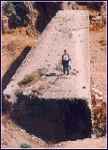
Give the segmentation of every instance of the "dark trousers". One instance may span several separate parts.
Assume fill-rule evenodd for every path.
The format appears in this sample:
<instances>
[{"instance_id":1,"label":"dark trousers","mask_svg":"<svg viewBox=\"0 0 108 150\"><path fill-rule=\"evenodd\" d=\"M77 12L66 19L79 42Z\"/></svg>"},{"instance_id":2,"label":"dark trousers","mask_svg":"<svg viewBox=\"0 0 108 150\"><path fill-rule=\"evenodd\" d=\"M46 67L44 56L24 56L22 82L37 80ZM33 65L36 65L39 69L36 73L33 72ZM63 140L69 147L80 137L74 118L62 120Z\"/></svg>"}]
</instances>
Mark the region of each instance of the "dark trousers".
<instances>
[{"instance_id":1,"label":"dark trousers","mask_svg":"<svg viewBox=\"0 0 108 150\"><path fill-rule=\"evenodd\" d=\"M69 61L63 61L63 73L66 74L66 72L68 76L69 74Z\"/></svg>"}]
</instances>

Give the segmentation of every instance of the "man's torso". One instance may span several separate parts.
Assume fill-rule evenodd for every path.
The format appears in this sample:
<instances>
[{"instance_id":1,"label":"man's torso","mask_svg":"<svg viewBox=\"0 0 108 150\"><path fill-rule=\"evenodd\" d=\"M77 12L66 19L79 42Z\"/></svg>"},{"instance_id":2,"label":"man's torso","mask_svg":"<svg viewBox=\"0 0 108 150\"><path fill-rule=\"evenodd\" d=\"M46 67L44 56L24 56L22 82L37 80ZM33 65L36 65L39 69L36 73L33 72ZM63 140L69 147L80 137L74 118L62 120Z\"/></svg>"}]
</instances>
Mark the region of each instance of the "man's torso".
<instances>
[{"instance_id":1,"label":"man's torso","mask_svg":"<svg viewBox=\"0 0 108 150\"><path fill-rule=\"evenodd\" d=\"M69 54L65 54L62 56L62 60L65 61L69 61Z\"/></svg>"}]
</instances>

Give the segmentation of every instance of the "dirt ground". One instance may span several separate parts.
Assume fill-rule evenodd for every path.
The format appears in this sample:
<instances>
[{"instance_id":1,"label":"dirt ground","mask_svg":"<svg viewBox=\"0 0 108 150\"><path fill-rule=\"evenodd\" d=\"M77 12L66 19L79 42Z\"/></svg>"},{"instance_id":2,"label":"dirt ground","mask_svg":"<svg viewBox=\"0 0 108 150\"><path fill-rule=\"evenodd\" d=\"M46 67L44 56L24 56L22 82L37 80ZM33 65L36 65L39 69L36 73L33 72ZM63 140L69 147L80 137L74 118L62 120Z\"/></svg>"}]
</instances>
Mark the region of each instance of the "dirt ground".
<instances>
[{"instance_id":1,"label":"dirt ground","mask_svg":"<svg viewBox=\"0 0 108 150\"><path fill-rule=\"evenodd\" d=\"M13 32L15 33L9 33L3 34L2 39L2 50L1 55L2 61L1 59L2 65L2 76L4 75L10 66L18 57L24 49L25 47L30 46L32 48L34 48L36 46L37 38L33 38L23 34L18 31Z\"/></svg>"},{"instance_id":2,"label":"dirt ground","mask_svg":"<svg viewBox=\"0 0 108 150\"><path fill-rule=\"evenodd\" d=\"M107 66L106 61L107 61L106 54L106 29L104 28L105 29L98 31L100 32L95 32L91 31L90 34L89 38L90 40L90 53L91 61L90 59L91 65L91 73L92 81L91 86L94 87L103 93L103 100L106 101L106 85L107 87L106 82L106 64Z\"/></svg>"}]
</instances>

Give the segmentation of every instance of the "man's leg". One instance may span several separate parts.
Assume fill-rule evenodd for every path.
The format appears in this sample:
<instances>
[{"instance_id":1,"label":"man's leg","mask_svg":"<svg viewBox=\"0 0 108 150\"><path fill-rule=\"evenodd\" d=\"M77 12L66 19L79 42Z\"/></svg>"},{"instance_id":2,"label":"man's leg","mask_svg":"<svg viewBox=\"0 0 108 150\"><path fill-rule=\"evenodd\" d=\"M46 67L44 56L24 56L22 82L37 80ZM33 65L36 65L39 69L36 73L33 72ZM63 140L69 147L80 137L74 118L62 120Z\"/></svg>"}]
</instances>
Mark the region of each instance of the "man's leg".
<instances>
[{"instance_id":1,"label":"man's leg","mask_svg":"<svg viewBox=\"0 0 108 150\"><path fill-rule=\"evenodd\" d=\"M66 67L67 75L69 75L69 63L67 61Z\"/></svg>"},{"instance_id":2,"label":"man's leg","mask_svg":"<svg viewBox=\"0 0 108 150\"><path fill-rule=\"evenodd\" d=\"M65 75L65 66L63 64L63 72Z\"/></svg>"},{"instance_id":3,"label":"man's leg","mask_svg":"<svg viewBox=\"0 0 108 150\"><path fill-rule=\"evenodd\" d=\"M67 67L67 75L69 75L69 67Z\"/></svg>"}]
</instances>

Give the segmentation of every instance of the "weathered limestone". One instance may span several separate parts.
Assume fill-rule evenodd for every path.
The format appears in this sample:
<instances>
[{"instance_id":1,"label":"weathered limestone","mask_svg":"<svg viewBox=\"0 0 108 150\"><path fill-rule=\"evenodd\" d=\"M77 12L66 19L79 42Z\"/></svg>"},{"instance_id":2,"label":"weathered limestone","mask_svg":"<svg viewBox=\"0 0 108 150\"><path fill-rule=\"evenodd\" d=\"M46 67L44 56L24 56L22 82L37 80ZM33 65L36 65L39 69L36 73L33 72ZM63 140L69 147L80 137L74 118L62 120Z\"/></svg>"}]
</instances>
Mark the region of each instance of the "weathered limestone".
<instances>
[{"instance_id":1,"label":"weathered limestone","mask_svg":"<svg viewBox=\"0 0 108 150\"><path fill-rule=\"evenodd\" d=\"M88 43L88 32L89 28L88 13L87 11L71 10L65 10L63 11L59 11L56 15L47 26L43 33L42 34L38 42L37 48L31 50L26 58L16 72L12 79L12 82L17 84L18 82L24 78L24 76L38 69L46 68L47 69L49 74L53 73L57 74L54 77L56 81L56 82L50 85L50 87L44 91L41 97L48 98L81 98L90 101L90 75L89 64ZM72 60L72 68L71 72L69 76L65 77L61 75L61 70L56 69L59 64L60 66L61 59L64 49L67 49L68 53L69 53ZM52 80L52 76L51 78L50 76L43 80ZM73 74L73 69L78 71L76 72L78 73ZM7 88L11 88L11 82L10 82Z\"/></svg>"}]
</instances>

